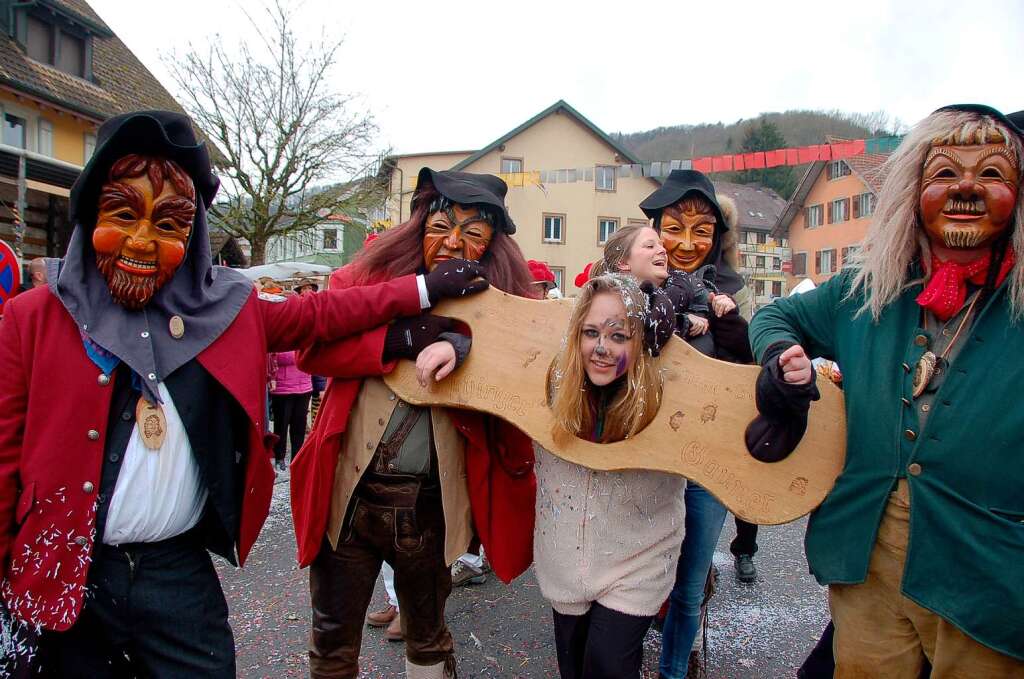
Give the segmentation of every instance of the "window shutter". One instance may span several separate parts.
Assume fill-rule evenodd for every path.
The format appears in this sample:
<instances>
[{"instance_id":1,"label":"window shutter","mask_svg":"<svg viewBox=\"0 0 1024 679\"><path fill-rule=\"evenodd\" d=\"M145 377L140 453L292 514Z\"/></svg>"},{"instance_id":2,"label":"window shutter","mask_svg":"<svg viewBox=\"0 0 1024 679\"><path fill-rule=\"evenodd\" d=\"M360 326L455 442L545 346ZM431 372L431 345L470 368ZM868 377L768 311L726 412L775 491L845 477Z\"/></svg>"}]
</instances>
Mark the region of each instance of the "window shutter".
<instances>
[{"instance_id":1,"label":"window shutter","mask_svg":"<svg viewBox=\"0 0 1024 679\"><path fill-rule=\"evenodd\" d=\"M856 219L860 217L860 201L859 196L854 198L853 203L853 219Z\"/></svg>"},{"instance_id":2,"label":"window shutter","mask_svg":"<svg viewBox=\"0 0 1024 679\"><path fill-rule=\"evenodd\" d=\"M836 254L835 250L832 250L831 263L831 273L835 273L837 269L837 261Z\"/></svg>"},{"instance_id":3,"label":"window shutter","mask_svg":"<svg viewBox=\"0 0 1024 679\"><path fill-rule=\"evenodd\" d=\"M851 212L851 198L848 197L843 200L844 206L844 221L849 221Z\"/></svg>"},{"instance_id":4,"label":"window shutter","mask_svg":"<svg viewBox=\"0 0 1024 679\"><path fill-rule=\"evenodd\" d=\"M821 251L815 251L815 274L821 274Z\"/></svg>"}]
</instances>

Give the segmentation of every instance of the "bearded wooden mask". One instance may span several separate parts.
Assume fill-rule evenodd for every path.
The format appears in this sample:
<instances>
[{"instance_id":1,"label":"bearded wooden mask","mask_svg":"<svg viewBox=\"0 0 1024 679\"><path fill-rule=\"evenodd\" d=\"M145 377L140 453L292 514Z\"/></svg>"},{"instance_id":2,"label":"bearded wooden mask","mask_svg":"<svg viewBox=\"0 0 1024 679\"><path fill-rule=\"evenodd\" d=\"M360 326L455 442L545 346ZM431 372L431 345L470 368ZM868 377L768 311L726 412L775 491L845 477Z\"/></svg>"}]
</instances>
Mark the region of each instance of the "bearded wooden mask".
<instances>
[{"instance_id":1,"label":"bearded wooden mask","mask_svg":"<svg viewBox=\"0 0 1024 679\"><path fill-rule=\"evenodd\" d=\"M98 268L107 282L112 298L127 309L142 309L165 283L171 279L184 260L196 210L195 190L192 180L180 166L169 160L132 154L125 156L114 163L100 192L96 224L92 237Z\"/></svg>"},{"instance_id":2,"label":"bearded wooden mask","mask_svg":"<svg viewBox=\"0 0 1024 679\"><path fill-rule=\"evenodd\" d=\"M432 271L441 262L456 258L478 262L487 250L494 235L494 228L478 207L445 202L446 204L428 214L424 229L423 246L424 263L428 271Z\"/></svg>"},{"instance_id":3,"label":"bearded wooden mask","mask_svg":"<svg viewBox=\"0 0 1024 679\"><path fill-rule=\"evenodd\" d=\"M1016 156L998 132L992 132L973 145L952 145L936 139L927 155L923 168L919 207L921 222L934 249L940 252L944 249L964 251L985 249L1009 227L1016 206L1020 181L1020 169Z\"/></svg>"},{"instance_id":4,"label":"bearded wooden mask","mask_svg":"<svg viewBox=\"0 0 1024 679\"><path fill-rule=\"evenodd\" d=\"M716 216L711 204L703 197L691 195L670 206L663 209L660 219L660 229L662 244L668 253L670 269L693 272L702 266L713 246L716 226Z\"/></svg>"}]
</instances>

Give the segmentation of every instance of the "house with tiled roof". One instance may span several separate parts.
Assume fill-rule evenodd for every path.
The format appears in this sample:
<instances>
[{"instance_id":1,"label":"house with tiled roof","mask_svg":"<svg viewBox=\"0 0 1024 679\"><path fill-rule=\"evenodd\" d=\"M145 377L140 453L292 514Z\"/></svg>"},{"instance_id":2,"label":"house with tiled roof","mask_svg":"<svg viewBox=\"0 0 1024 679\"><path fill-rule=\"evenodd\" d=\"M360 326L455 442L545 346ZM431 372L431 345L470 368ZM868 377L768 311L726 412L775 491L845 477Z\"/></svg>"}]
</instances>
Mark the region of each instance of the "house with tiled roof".
<instances>
[{"instance_id":1,"label":"house with tiled roof","mask_svg":"<svg viewBox=\"0 0 1024 679\"><path fill-rule=\"evenodd\" d=\"M838 272L858 249L867 231L884 178L884 169L888 154L866 153L841 160L812 163L802 177L791 199L779 217L771 233L775 239L788 239L792 258L784 266L789 290L805 277L819 284ZM846 140L829 139L829 143L840 143Z\"/></svg>"},{"instance_id":2,"label":"house with tiled roof","mask_svg":"<svg viewBox=\"0 0 1024 679\"><path fill-rule=\"evenodd\" d=\"M180 105L84 0L0 0L0 103L0 238L13 243L25 262L37 256L61 256L72 228L67 219L69 189L95 148L97 127L108 117L132 110L155 108L182 111Z\"/></svg>"}]
</instances>

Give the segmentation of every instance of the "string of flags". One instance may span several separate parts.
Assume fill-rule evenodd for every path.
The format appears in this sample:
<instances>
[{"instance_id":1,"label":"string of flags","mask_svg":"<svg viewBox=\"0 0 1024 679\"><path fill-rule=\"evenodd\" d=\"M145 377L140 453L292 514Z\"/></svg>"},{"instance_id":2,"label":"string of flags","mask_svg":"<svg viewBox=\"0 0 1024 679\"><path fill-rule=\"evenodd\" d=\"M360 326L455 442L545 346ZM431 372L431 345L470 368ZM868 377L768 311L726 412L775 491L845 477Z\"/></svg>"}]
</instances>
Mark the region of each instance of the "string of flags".
<instances>
[{"instance_id":1,"label":"string of flags","mask_svg":"<svg viewBox=\"0 0 1024 679\"><path fill-rule=\"evenodd\" d=\"M827 162L864 154L885 154L893 152L902 140L900 136L882 137L754 152L632 164L591 166L579 168L566 168L497 174L511 187L542 186L553 184L597 181L598 188L614 189L614 180L622 178L666 178L673 169L692 169L708 174L801 165L821 161ZM412 176L410 188L414 188L416 176Z\"/></svg>"}]
</instances>

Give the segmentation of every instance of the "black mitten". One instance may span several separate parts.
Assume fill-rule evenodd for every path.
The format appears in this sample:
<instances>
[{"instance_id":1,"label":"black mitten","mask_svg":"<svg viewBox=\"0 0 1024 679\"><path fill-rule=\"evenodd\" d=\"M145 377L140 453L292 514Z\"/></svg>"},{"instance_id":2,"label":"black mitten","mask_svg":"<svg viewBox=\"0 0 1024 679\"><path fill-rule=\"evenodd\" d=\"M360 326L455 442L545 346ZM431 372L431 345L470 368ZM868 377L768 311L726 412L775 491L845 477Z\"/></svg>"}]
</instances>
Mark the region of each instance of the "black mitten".
<instances>
[{"instance_id":1,"label":"black mitten","mask_svg":"<svg viewBox=\"0 0 1024 679\"><path fill-rule=\"evenodd\" d=\"M768 348L763 357L762 369L756 384L755 397L759 414L748 426L745 432L745 442L750 455L763 462L776 462L786 458L797 446L805 433L810 402L820 399L820 394L815 383L815 370L809 383L801 385L790 384L784 380L782 370L778 360L780 355L793 344L777 343Z\"/></svg>"},{"instance_id":2,"label":"black mitten","mask_svg":"<svg viewBox=\"0 0 1024 679\"><path fill-rule=\"evenodd\" d=\"M650 351L652 356L656 357L660 354L660 350L668 341L674 333L676 326L676 317L674 305L666 293L649 282L644 281L640 286L642 291L647 295L648 301L647 313L644 322L645 329L644 336L645 347Z\"/></svg>"},{"instance_id":3,"label":"black mitten","mask_svg":"<svg viewBox=\"0 0 1024 679\"><path fill-rule=\"evenodd\" d=\"M435 306L443 298L457 298L481 292L489 286L483 266L477 262L461 259L453 259L441 262L433 271L425 274L425 282L430 303Z\"/></svg>"},{"instance_id":4,"label":"black mitten","mask_svg":"<svg viewBox=\"0 0 1024 679\"><path fill-rule=\"evenodd\" d=\"M453 329L454 321L450 318L428 314L422 314L418 316L398 319L388 327L385 339L383 357L384 362L400 358L415 359L424 348L438 340L442 334Z\"/></svg>"}]
</instances>

